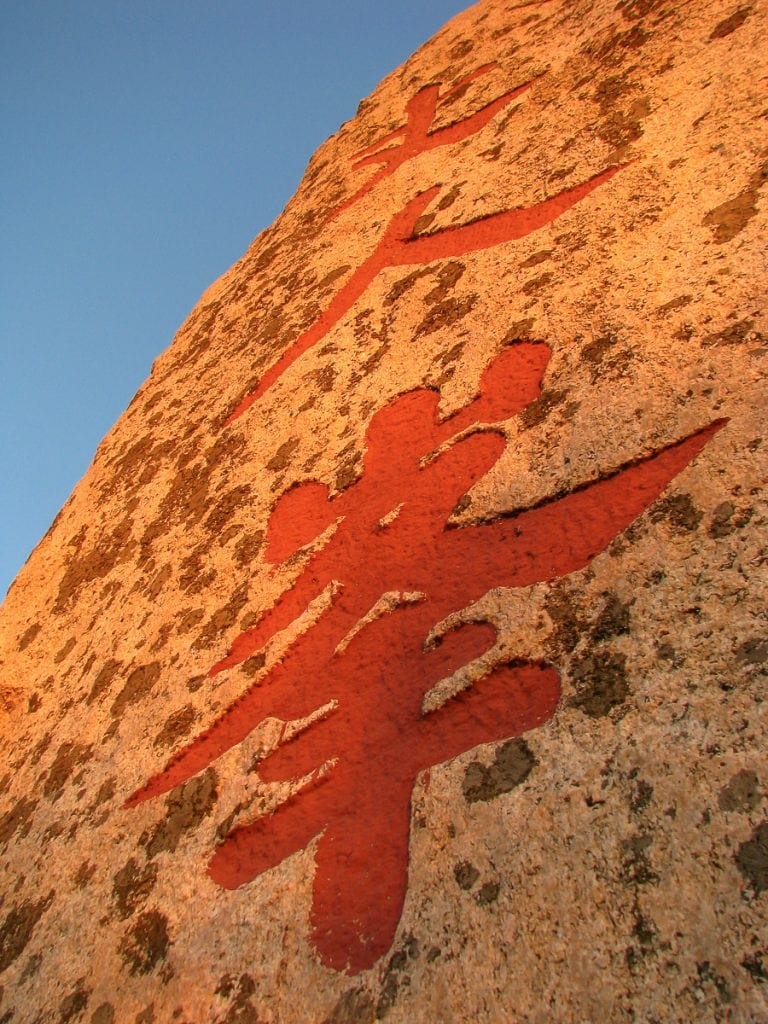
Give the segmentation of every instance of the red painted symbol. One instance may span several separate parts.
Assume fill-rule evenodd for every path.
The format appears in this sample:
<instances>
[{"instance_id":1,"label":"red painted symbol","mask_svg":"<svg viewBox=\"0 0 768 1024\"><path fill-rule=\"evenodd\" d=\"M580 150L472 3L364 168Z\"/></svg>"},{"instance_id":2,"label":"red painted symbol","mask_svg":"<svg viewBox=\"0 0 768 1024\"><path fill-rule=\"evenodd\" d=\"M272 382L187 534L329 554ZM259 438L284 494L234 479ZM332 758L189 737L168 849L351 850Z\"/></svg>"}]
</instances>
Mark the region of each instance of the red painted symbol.
<instances>
[{"instance_id":1,"label":"red painted symbol","mask_svg":"<svg viewBox=\"0 0 768 1024\"><path fill-rule=\"evenodd\" d=\"M363 477L333 498L322 483L308 482L289 491L276 502L268 528L267 559L278 562L340 520L322 547L310 554L295 584L255 626L236 637L227 656L211 667L211 676L241 663L297 618L326 588L333 587L334 600L279 661L206 731L128 799L129 807L162 794L203 770L270 716L292 722L324 709L307 728L283 742L261 762L258 771L263 781L304 780L304 785L270 815L230 832L213 856L208 871L221 886L233 888L248 882L316 840L311 922L313 943L325 965L354 973L370 967L391 945L403 906L407 883L410 798L417 773L482 743L519 735L551 718L559 699L559 678L553 668L523 661L500 665L436 710L424 711L424 696L435 683L490 649L496 633L488 622L468 622L446 633L439 644L425 647L425 637L447 616L470 605L494 587L524 587L582 569L665 489L724 423L720 420L651 456L530 509L488 522L453 528L449 518L459 498L497 462L506 445L500 429L486 426L517 414L537 397L550 350L546 345L526 342L505 348L483 374L480 397L444 422L437 421L438 394L425 389L399 396L375 415L367 431Z\"/></svg>"},{"instance_id":2,"label":"red painted symbol","mask_svg":"<svg viewBox=\"0 0 768 1024\"><path fill-rule=\"evenodd\" d=\"M225 422L225 427L237 419L272 386L299 357L319 343L346 314L383 269L403 265L422 265L441 259L461 256L522 238L556 220L627 165L619 165L605 169L588 180L532 205L498 212L470 222L419 235L414 234L416 222L443 186L436 185L417 195L392 217L374 251L351 275L316 321L293 342L266 372L255 389L240 401ZM496 112L534 83L529 82L490 104L465 121L431 133L427 130L433 119L440 86L425 86L408 104L408 123L392 135L379 140L378 147L399 134L405 137L399 146L372 153L368 159L386 163L384 168L342 206L355 202L381 178L392 173L404 161L436 146L446 145L479 131ZM459 88L472 78L487 71L490 66L486 65L460 83ZM334 217L344 207L339 207L330 214Z\"/></svg>"},{"instance_id":3,"label":"red painted symbol","mask_svg":"<svg viewBox=\"0 0 768 1024\"><path fill-rule=\"evenodd\" d=\"M457 82L455 86L441 96L441 84L432 84L422 87L406 105L406 124L358 152L353 159L354 171L369 165L384 165L351 196L329 213L328 221L356 203L372 190L378 182L391 175L405 162L427 151L462 141L482 130L497 113L532 86L533 79L497 98L471 116L442 128L431 130L439 103L443 105L466 88L471 82L499 66L495 61L480 67ZM398 139L402 140L392 145L387 145Z\"/></svg>"}]
</instances>

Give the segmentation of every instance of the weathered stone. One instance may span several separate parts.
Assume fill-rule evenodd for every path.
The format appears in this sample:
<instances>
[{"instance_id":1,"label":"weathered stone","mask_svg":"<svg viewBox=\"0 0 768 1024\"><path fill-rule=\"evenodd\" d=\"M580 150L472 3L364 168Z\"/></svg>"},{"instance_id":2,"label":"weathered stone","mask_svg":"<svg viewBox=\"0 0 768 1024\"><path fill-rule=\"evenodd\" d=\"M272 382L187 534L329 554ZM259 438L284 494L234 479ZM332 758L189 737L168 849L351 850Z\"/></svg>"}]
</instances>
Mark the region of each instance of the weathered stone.
<instances>
[{"instance_id":1,"label":"weathered stone","mask_svg":"<svg viewBox=\"0 0 768 1024\"><path fill-rule=\"evenodd\" d=\"M206 293L97 453L93 464L12 586L1 612L0 1020L284 1024L639 1021L756 1022L768 1019L765 556L766 270L766 9L719 0L482 0L448 25L383 82L315 156L286 211Z\"/></svg>"}]
</instances>

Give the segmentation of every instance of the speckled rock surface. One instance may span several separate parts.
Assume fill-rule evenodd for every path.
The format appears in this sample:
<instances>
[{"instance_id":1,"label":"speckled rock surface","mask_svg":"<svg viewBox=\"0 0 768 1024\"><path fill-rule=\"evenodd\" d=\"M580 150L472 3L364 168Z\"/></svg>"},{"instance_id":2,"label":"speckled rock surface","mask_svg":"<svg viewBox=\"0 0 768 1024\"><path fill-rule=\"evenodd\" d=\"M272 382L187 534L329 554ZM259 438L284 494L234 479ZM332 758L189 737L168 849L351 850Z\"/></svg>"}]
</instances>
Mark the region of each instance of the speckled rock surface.
<instances>
[{"instance_id":1,"label":"speckled rock surface","mask_svg":"<svg viewBox=\"0 0 768 1024\"><path fill-rule=\"evenodd\" d=\"M286 211L206 293L99 450L93 464L11 588L0 615L3 712L0 769L0 1022L331 1024L441 1022L765 1022L768 1018L768 770L766 766L766 397L767 9L761 2L643 0L483 1L456 18L383 83L315 156Z\"/></svg>"}]
</instances>

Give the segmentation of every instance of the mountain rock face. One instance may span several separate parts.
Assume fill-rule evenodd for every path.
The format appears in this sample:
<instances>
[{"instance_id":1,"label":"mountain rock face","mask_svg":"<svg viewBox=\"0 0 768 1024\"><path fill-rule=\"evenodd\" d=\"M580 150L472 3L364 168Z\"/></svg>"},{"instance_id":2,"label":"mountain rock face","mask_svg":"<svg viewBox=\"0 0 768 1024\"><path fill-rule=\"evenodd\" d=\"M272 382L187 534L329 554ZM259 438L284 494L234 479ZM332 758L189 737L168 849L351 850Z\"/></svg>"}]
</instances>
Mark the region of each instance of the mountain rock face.
<instances>
[{"instance_id":1,"label":"mountain rock face","mask_svg":"<svg viewBox=\"0 0 768 1024\"><path fill-rule=\"evenodd\" d=\"M766 766L766 265L768 10L732 0L483 0L447 25L360 105L357 116L320 148L286 211L204 296L97 453L94 462L15 582L2 609L0 1021L162 1024L403 1024L445 1022L755 1022L768 1020L768 770Z\"/></svg>"}]
</instances>

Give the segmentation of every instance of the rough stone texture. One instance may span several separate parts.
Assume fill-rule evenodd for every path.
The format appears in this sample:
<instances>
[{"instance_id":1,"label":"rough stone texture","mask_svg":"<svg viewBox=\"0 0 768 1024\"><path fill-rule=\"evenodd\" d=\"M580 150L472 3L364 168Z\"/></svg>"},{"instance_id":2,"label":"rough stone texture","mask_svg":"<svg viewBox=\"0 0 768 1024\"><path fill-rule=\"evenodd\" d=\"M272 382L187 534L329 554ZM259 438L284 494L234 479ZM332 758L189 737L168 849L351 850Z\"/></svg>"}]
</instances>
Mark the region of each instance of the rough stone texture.
<instances>
[{"instance_id":1,"label":"rough stone texture","mask_svg":"<svg viewBox=\"0 0 768 1024\"><path fill-rule=\"evenodd\" d=\"M320 148L284 214L204 296L95 456L95 461L12 586L2 610L0 1022L325 1022L763 1022L768 1019L768 770L766 766L766 314L765 218L768 171L765 4L713 0L545 0L529 3L484 0L451 22L360 105L358 115ZM476 673L426 696L425 711L471 705L486 679L515 679L527 661L562 688L558 708L420 773L411 800L406 899L390 949L352 974L329 964L316 928L315 840L237 889L223 888L205 870L219 842L285 801L297 784L260 778L258 767L288 736L272 717L163 796L126 804L248 690L267 693L282 645L257 648L208 675L316 556L289 554L333 522L326 502L285 518L284 534L269 534L270 514L295 482L326 483L341 504L362 485L366 433L375 414L406 391L438 388L446 439L499 351L519 341L549 354L541 389L498 426L507 444L452 514L457 523L514 523L602 479L620 505L622 472L694 434L701 444L628 522L572 571L543 571L530 586L494 586L460 619L493 622L497 638ZM353 169L353 156L405 123L407 104L443 85L431 131L460 123L499 100L477 130L379 165ZM595 180L591 191L538 227L456 255L430 255L457 227L482 219L482 232L507 223L493 214L537 205ZM350 642L350 651L424 606L405 583ZM244 410L275 362L324 317L322 335ZM383 797L401 756L371 749L370 771ZM281 644L301 644L330 613L315 607ZM552 529L569 535L573 519L564 512ZM436 563L436 587L458 567ZM377 167L385 174L347 206ZM387 240L393 216L412 220ZM316 672L334 682L332 661Z\"/></svg>"}]
</instances>

